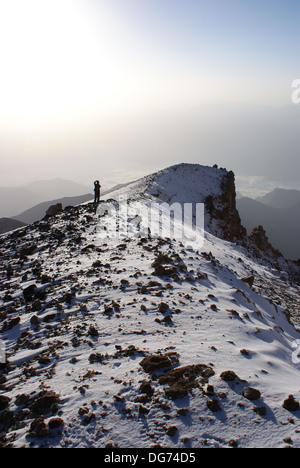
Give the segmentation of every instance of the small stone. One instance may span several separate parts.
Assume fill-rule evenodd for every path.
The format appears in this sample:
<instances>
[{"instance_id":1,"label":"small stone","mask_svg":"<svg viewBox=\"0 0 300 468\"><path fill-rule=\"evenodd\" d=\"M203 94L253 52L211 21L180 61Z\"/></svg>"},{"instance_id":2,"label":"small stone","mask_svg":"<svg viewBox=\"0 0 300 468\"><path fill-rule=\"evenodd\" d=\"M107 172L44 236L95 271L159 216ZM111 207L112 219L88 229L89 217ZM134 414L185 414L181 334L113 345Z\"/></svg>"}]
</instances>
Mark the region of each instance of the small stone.
<instances>
[{"instance_id":1,"label":"small stone","mask_svg":"<svg viewBox=\"0 0 300 468\"><path fill-rule=\"evenodd\" d=\"M35 299L32 304L32 310L35 311L41 311L42 309L42 304L40 300L41 299Z\"/></svg>"},{"instance_id":2,"label":"small stone","mask_svg":"<svg viewBox=\"0 0 300 468\"><path fill-rule=\"evenodd\" d=\"M255 407L254 406L253 411L260 416L265 416L267 411L266 408L267 407L262 406L260 407Z\"/></svg>"},{"instance_id":3,"label":"small stone","mask_svg":"<svg viewBox=\"0 0 300 468\"><path fill-rule=\"evenodd\" d=\"M151 386L150 382L146 381L142 382L142 383L140 387L140 392L144 394L151 395L154 393L153 387Z\"/></svg>"},{"instance_id":4,"label":"small stone","mask_svg":"<svg viewBox=\"0 0 300 468\"><path fill-rule=\"evenodd\" d=\"M172 362L169 356L165 355L161 355L157 354L159 355L151 355L146 357L140 362L140 366L146 371L144 372L150 373L156 370L166 367L170 367L172 364Z\"/></svg>"},{"instance_id":5,"label":"small stone","mask_svg":"<svg viewBox=\"0 0 300 468\"><path fill-rule=\"evenodd\" d=\"M159 305L159 309L158 307L160 313L166 313L169 309L169 308L168 304L164 303L160 303Z\"/></svg>"},{"instance_id":6,"label":"small stone","mask_svg":"<svg viewBox=\"0 0 300 468\"><path fill-rule=\"evenodd\" d=\"M28 394L22 394L17 396L15 400L15 405L19 407L20 406L26 406L30 400L30 395Z\"/></svg>"},{"instance_id":7,"label":"small stone","mask_svg":"<svg viewBox=\"0 0 300 468\"><path fill-rule=\"evenodd\" d=\"M181 408L177 410L177 415L180 416L186 416L188 414L189 410L189 408Z\"/></svg>"},{"instance_id":8,"label":"small stone","mask_svg":"<svg viewBox=\"0 0 300 468\"><path fill-rule=\"evenodd\" d=\"M166 433L167 435L172 437L173 436L175 435L178 430L176 426L169 426L171 427L166 428Z\"/></svg>"},{"instance_id":9,"label":"small stone","mask_svg":"<svg viewBox=\"0 0 300 468\"><path fill-rule=\"evenodd\" d=\"M50 430L51 429L55 429L64 425L64 420L58 417L57 417L55 418L51 418L48 424Z\"/></svg>"},{"instance_id":10,"label":"small stone","mask_svg":"<svg viewBox=\"0 0 300 468\"><path fill-rule=\"evenodd\" d=\"M214 395L215 391L214 392L214 387L215 386L208 384L204 392L207 396L211 396Z\"/></svg>"},{"instance_id":11,"label":"small stone","mask_svg":"<svg viewBox=\"0 0 300 468\"><path fill-rule=\"evenodd\" d=\"M37 437L47 437L49 434L49 429L45 421L41 420L39 421L38 421L35 428L35 432Z\"/></svg>"},{"instance_id":12,"label":"small stone","mask_svg":"<svg viewBox=\"0 0 300 468\"><path fill-rule=\"evenodd\" d=\"M289 395L289 396L284 402L282 406L283 406L283 408L289 411L294 412L298 410L300 406L298 401L295 400L293 395Z\"/></svg>"},{"instance_id":13,"label":"small stone","mask_svg":"<svg viewBox=\"0 0 300 468\"><path fill-rule=\"evenodd\" d=\"M245 277L240 280L242 281L247 284L248 284L249 287L252 288L254 284L255 278L254 276L248 276L250 277Z\"/></svg>"},{"instance_id":14,"label":"small stone","mask_svg":"<svg viewBox=\"0 0 300 468\"><path fill-rule=\"evenodd\" d=\"M57 393L53 391L45 391L39 398L35 400L31 407L32 411L40 412L49 411L52 409L52 405L58 402L59 397Z\"/></svg>"},{"instance_id":15,"label":"small stone","mask_svg":"<svg viewBox=\"0 0 300 468\"><path fill-rule=\"evenodd\" d=\"M4 410L5 409L9 406L10 400L10 398L9 397L4 395L0 395L0 411Z\"/></svg>"},{"instance_id":16,"label":"small stone","mask_svg":"<svg viewBox=\"0 0 300 468\"><path fill-rule=\"evenodd\" d=\"M99 333L96 327L92 325L91 325L88 331L88 335L92 337L98 337L99 335Z\"/></svg>"},{"instance_id":17,"label":"small stone","mask_svg":"<svg viewBox=\"0 0 300 468\"><path fill-rule=\"evenodd\" d=\"M211 400L207 400L207 405L209 409L213 412L217 412L221 410L221 408L217 400L215 399Z\"/></svg>"},{"instance_id":18,"label":"small stone","mask_svg":"<svg viewBox=\"0 0 300 468\"><path fill-rule=\"evenodd\" d=\"M86 407L80 407L78 411L78 414L81 416L83 416L89 413L89 409Z\"/></svg>"},{"instance_id":19,"label":"small stone","mask_svg":"<svg viewBox=\"0 0 300 468\"><path fill-rule=\"evenodd\" d=\"M261 397L261 395L260 391L251 387L246 387L243 392L243 396L247 399L252 401L257 400Z\"/></svg>"},{"instance_id":20,"label":"small stone","mask_svg":"<svg viewBox=\"0 0 300 468\"><path fill-rule=\"evenodd\" d=\"M35 315L33 315L30 320L30 323L33 325L37 325L39 322L39 320L37 316Z\"/></svg>"},{"instance_id":21,"label":"small stone","mask_svg":"<svg viewBox=\"0 0 300 468\"><path fill-rule=\"evenodd\" d=\"M224 371L220 376L222 380L227 381L225 382L233 381L238 378L238 377L234 371L228 370L229 371Z\"/></svg>"},{"instance_id":22,"label":"small stone","mask_svg":"<svg viewBox=\"0 0 300 468\"><path fill-rule=\"evenodd\" d=\"M142 414L148 414L150 410L146 407L142 405L140 405L139 408L139 413Z\"/></svg>"},{"instance_id":23,"label":"small stone","mask_svg":"<svg viewBox=\"0 0 300 468\"><path fill-rule=\"evenodd\" d=\"M238 446L237 441L233 439L231 439L228 443L229 446L234 448Z\"/></svg>"}]
</instances>

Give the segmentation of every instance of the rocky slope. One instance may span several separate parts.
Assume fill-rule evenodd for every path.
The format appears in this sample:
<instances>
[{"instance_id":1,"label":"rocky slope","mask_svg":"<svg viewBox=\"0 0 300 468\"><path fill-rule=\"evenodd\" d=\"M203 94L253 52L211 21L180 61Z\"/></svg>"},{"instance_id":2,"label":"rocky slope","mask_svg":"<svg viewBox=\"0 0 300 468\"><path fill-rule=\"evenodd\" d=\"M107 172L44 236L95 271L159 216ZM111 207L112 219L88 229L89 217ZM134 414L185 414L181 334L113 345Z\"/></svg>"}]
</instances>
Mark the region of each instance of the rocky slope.
<instances>
[{"instance_id":1,"label":"rocky slope","mask_svg":"<svg viewBox=\"0 0 300 468\"><path fill-rule=\"evenodd\" d=\"M119 240L109 235L105 241L99 238L99 221L109 230L111 219L103 212L100 219L91 203L67 209L53 217L1 237L0 336L6 346L7 362L0 367L0 438L2 446L25 447L219 447L267 447L300 446L299 367L295 345L300 336L294 325L299 309L299 285L289 282L290 264L279 257L277 268L265 252L254 253L250 249L251 241L241 235L243 231L235 211L231 175L224 170L181 165L124 186L121 191L131 200L206 201L211 195L212 203L207 209L205 242L200 250L187 248L182 241L150 236L132 236ZM216 213L231 214L238 229L218 237L225 220ZM120 192L116 191L106 197L117 200ZM294 304L293 318L287 307ZM227 240L236 237L240 244Z\"/></svg>"}]
</instances>

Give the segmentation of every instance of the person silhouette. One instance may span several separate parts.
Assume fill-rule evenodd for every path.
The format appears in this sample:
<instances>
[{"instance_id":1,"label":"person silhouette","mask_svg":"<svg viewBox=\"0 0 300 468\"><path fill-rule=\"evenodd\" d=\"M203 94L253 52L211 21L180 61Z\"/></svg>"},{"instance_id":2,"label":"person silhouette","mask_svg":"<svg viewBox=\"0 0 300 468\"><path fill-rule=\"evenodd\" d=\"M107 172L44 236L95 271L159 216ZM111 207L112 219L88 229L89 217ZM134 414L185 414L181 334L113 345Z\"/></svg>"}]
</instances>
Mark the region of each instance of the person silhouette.
<instances>
[{"instance_id":1,"label":"person silhouette","mask_svg":"<svg viewBox=\"0 0 300 468\"><path fill-rule=\"evenodd\" d=\"M94 203L99 203L100 199L100 190L101 186L99 181L97 179L94 183L94 195L95 193L94 199Z\"/></svg>"}]
</instances>

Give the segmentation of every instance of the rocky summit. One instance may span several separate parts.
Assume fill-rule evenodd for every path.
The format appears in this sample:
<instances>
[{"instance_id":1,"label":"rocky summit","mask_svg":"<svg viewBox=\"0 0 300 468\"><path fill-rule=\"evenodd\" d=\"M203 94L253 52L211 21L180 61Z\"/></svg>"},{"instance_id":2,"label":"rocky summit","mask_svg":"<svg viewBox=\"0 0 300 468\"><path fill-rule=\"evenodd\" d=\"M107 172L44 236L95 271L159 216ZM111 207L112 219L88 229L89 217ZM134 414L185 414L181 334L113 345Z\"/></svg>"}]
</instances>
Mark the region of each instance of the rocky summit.
<instances>
[{"instance_id":1,"label":"rocky summit","mask_svg":"<svg viewBox=\"0 0 300 468\"><path fill-rule=\"evenodd\" d=\"M299 377L300 367L297 348L299 341L299 265L285 259L269 245L261 226L248 237L236 209L234 174L223 169L181 164L145 177L107 194L97 209L90 203L49 213L43 220L1 236L0 337L7 358L0 365L0 447L7 447L192 448L207 447L300 447ZM179 206L194 203L204 204L204 239L191 245L182 238L159 235L158 225L144 223L150 206L159 204ZM118 218L117 229L114 217L120 208L119 200L124 198L131 211ZM119 236L122 224L127 223L126 236ZM193 227L194 215L192 211L188 225Z\"/></svg>"}]
</instances>

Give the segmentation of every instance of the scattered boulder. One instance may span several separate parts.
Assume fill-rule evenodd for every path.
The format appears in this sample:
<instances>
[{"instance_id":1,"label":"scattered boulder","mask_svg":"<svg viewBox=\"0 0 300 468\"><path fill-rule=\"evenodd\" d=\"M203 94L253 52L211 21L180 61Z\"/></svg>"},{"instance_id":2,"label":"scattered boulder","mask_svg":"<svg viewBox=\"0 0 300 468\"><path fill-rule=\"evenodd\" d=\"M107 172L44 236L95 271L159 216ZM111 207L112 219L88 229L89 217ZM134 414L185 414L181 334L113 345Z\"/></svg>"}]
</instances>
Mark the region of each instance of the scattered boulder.
<instances>
[{"instance_id":1,"label":"scattered boulder","mask_svg":"<svg viewBox=\"0 0 300 468\"><path fill-rule=\"evenodd\" d=\"M247 276L249 277L245 277L240 280L247 284L248 284L249 287L252 288L254 284L255 278L254 276Z\"/></svg>"},{"instance_id":2,"label":"scattered boulder","mask_svg":"<svg viewBox=\"0 0 300 468\"><path fill-rule=\"evenodd\" d=\"M37 249L37 245L35 244L30 244L22 247L19 253L20 253L20 257L24 257L32 255Z\"/></svg>"},{"instance_id":3,"label":"scattered boulder","mask_svg":"<svg viewBox=\"0 0 300 468\"><path fill-rule=\"evenodd\" d=\"M258 400L261 396L261 395L260 391L251 387L248 387L243 390L243 396L247 399L253 401Z\"/></svg>"},{"instance_id":4,"label":"scattered boulder","mask_svg":"<svg viewBox=\"0 0 300 468\"><path fill-rule=\"evenodd\" d=\"M41 311L42 309L42 304L40 300L41 299L35 299L32 303L32 311Z\"/></svg>"},{"instance_id":5,"label":"scattered boulder","mask_svg":"<svg viewBox=\"0 0 300 468\"><path fill-rule=\"evenodd\" d=\"M4 395L0 395L0 411L5 410L9 405L11 399L8 396Z\"/></svg>"},{"instance_id":6,"label":"scattered boulder","mask_svg":"<svg viewBox=\"0 0 300 468\"><path fill-rule=\"evenodd\" d=\"M160 277L170 277L174 279L174 281L178 280L177 268L173 264L173 259L168 256L164 254L160 253L151 266L155 269L154 273L153 274Z\"/></svg>"},{"instance_id":7,"label":"scattered boulder","mask_svg":"<svg viewBox=\"0 0 300 468\"><path fill-rule=\"evenodd\" d=\"M255 407L254 406L253 411L260 416L265 416L267 414L267 410L265 406L261 406L259 407Z\"/></svg>"},{"instance_id":8,"label":"scattered boulder","mask_svg":"<svg viewBox=\"0 0 300 468\"><path fill-rule=\"evenodd\" d=\"M99 353L92 353L89 357L89 362L93 364L96 363L103 363L103 361L105 357L103 354Z\"/></svg>"},{"instance_id":9,"label":"scattered boulder","mask_svg":"<svg viewBox=\"0 0 300 468\"><path fill-rule=\"evenodd\" d=\"M51 358L47 356L41 355L38 358L38 363L42 365L47 365L51 363Z\"/></svg>"},{"instance_id":10,"label":"scattered boulder","mask_svg":"<svg viewBox=\"0 0 300 468\"><path fill-rule=\"evenodd\" d=\"M19 407L20 406L27 406L27 405L30 400L30 395L28 394L22 394L17 396L15 400L15 405Z\"/></svg>"},{"instance_id":11,"label":"scattered boulder","mask_svg":"<svg viewBox=\"0 0 300 468\"><path fill-rule=\"evenodd\" d=\"M212 385L207 385L205 389L204 390L204 394L208 396L211 396L215 394L214 386Z\"/></svg>"},{"instance_id":12,"label":"scattered boulder","mask_svg":"<svg viewBox=\"0 0 300 468\"><path fill-rule=\"evenodd\" d=\"M228 445L233 448L239 447L238 446L238 444L236 440L232 439L230 441L229 439Z\"/></svg>"},{"instance_id":13,"label":"scattered boulder","mask_svg":"<svg viewBox=\"0 0 300 468\"><path fill-rule=\"evenodd\" d=\"M13 328L19 324L21 320L20 317L17 317L10 320L4 322L2 327L1 329L1 333L12 330Z\"/></svg>"},{"instance_id":14,"label":"scattered boulder","mask_svg":"<svg viewBox=\"0 0 300 468\"><path fill-rule=\"evenodd\" d=\"M32 436L41 437L41 438L49 436L49 429L47 424L42 417L35 419L31 424L30 428L30 432Z\"/></svg>"},{"instance_id":15,"label":"scattered boulder","mask_svg":"<svg viewBox=\"0 0 300 468\"><path fill-rule=\"evenodd\" d=\"M143 381L140 387L140 392L143 394L151 395L155 392L154 391L153 387L152 387L150 382L147 381Z\"/></svg>"},{"instance_id":16,"label":"scattered boulder","mask_svg":"<svg viewBox=\"0 0 300 468\"><path fill-rule=\"evenodd\" d=\"M209 378L214 375L214 371L211 367L201 364L195 365L186 366L171 370L164 375L159 378L159 383L168 385L165 390L165 395L174 400L181 398L185 396L194 388L199 388L201 384L207 383ZM201 377L200 383L196 378Z\"/></svg>"},{"instance_id":17,"label":"scattered boulder","mask_svg":"<svg viewBox=\"0 0 300 468\"><path fill-rule=\"evenodd\" d=\"M277 260L281 255L279 251L273 248L273 247L270 243L265 231L263 227L261 225L255 228L254 228L249 236L250 241L251 241L258 250L274 258L274 260Z\"/></svg>"},{"instance_id":18,"label":"scattered boulder","mask_svg":"<svg viewBox=\"0 0 300 468\"><path fill-rule=\"evenodd\" d=\"M139 408L139 414L143 415L148 414L150 410L146 407L142 405L140 405Z\"/></svg>"},{"instance_id":19,"label":"scattered boulder","mask_svg":"<svg viewBox=\"0 0 300 468\"><path fill-rule=\"evenodd\" d=\"M211 400L207 400L207 405L209 409L213 412L217 412L221 411L221 408L218 401L215 399Z\"/></svg>"},{"instance_id":20,"label":"scattered boulder","mask_svg":"<svg viewBox=\"0 0 300 468\"><path fill-rule=\"evenodd\" d=\"M35 431L37 437L47 437L49 434L49 429L47 424L45 421L41 420L36 424Z\"/></svg>"},{"instance_id":21,"label":"scattered boulder","mask_svg":"<svg viewBox=\"0 0 300 468\"><path fill-rule=\"evenodd\" d=\"M92 325L89 327L88 334L89 336L94 337L98 337L99 335L99 333L96 327Z\"/></svg>"},{"instance_id":22,"label":"scattered boulder","mask_svg":"<svg viewBox=\"0 0 300 468\"><path fill-rule=\"evenodd\" d=\"M55 313L50 313L52 314L47 314L47 315L43 317L42 321L46 323L49 323L55 319L57 314Z\"/></svg>"},{"instance_id":23,"label":"scattered boulder","mask_svg":"<svg viewBox=\"0 0 300 468\"><path fill-rule=\"evenodd\" d=\"M175 435L178 430L176 426L169 426L171 427L167 427L165 430L167 435L171 437Z\"/></svg>"},{"instance_id":24,"label":"scattered boulder","mask_svg":"<svg viewBox=\"0 0 300 468\"><path fill-rule=\"evenodd\" d=\"M64 420L58 417L54 417L56 418L51 418L48 424L50 430L51 429L56 429L63 426L64 424Z\"/></svg>"},{"instance_id":25,"label":"scattered boulder","mask_svg":"<svg viewBox=\"0 0 300 468\"><path fill-rule=\"evenodd\" d=\"M23 295L26 302L30 302L33 298L37 291L37 286L34 284L28 287L23 290Z\"/></svg>"},{"instance_id":26,"label":"scattered boulder","mask_svg":"<svg viewBox=\"0 0 300 468\"><path fill-rule=\"evenodd\" d=\"M234 379L238 379L238 377L234 371L228 370L223 372L222 372L221 376L220 374L221 379L227 382L230 382L236 380Z\"/></svg>"},{"instance_id":27,"label":"scattered boulder","mask_svg":"<svg viewBox=\"0 0 300 468\"><path fill-rule=\"evenodd\" d=\"M43 391L39 396L32 404L31 407L32 412L37 413L41 413L48 412L54 408L53 405L56 405L59 400L59 396L56 392L52 391Z\"/></svg>"},{"instance_id":28,"label":"scattered boulder","mask_svg":"<svg viewBox=\"0 0 300 468\"><path fill-rule=\"evenodd\" d=\"M299 402L295 400L293 395L289 395L289 396L283 403L283 408L291 412L295 412L295 411L299 410L300 406Z\"/></svg>"},{"instance_id":29,"label":"scattered boulder","mask_svg":"<svg viewBox=\"0 0 300 468\"><path fill-rule=\"evenodd\" d=\"M51 217L55 216L63 211L63 207L61 203L59 203L55 205L51 205L46 212L46 216Z\"/></svg>"},{"instance_id":30,"label":"scattered boulder","mask_svg":"<svg viewBox=\"0 0 300 468\"><path fill-rule=\"evenodd\" d=\"M172 365L172 361L169 355L165 354L154 354L144 358L140 363L140 366L143 368L145 372L150 373L159 369L160 369L173 366Z\"/></svg>"},{"instance_id":31,"label":"scattered boulder","mask_svg":"<svg viewBox=\"0 0 300 468\"><path fill-rule=\"evenodd\" d=\"M66 292L63 296L62 301L70 305L71 305L72 302L76 296L75 292Z\"/></svg>"},{"instance_id":32,"label":"scattered boulder","mask_svg":"<svg viewBox=\"0 0 300 468\"><path fill-rule=\"evenodd\" d=\"M163 302L161 304L160 302L158 309L160 313L166 313L169 309L169 308L168 304L167 304Z\"/></svg>"},{"instance_id":33,"label":"scattered boulder","mask_svg":"<svg viewBox=\"0 0 300 468\"><path fill-rule=\"evenodd\" d=\"M35 315L33 315L30 320L30 323L33 325L38 325L39 323L39 318Z\"/></svg>"}]
</instances>

